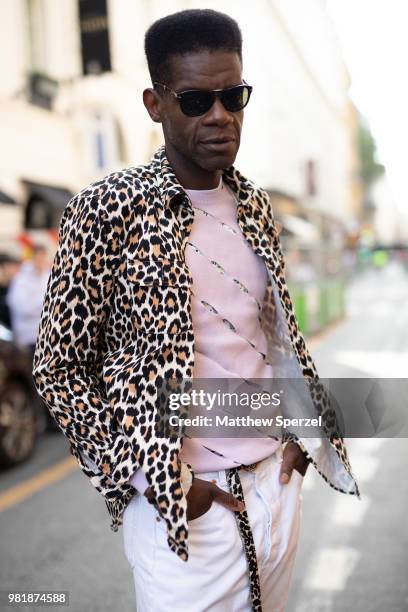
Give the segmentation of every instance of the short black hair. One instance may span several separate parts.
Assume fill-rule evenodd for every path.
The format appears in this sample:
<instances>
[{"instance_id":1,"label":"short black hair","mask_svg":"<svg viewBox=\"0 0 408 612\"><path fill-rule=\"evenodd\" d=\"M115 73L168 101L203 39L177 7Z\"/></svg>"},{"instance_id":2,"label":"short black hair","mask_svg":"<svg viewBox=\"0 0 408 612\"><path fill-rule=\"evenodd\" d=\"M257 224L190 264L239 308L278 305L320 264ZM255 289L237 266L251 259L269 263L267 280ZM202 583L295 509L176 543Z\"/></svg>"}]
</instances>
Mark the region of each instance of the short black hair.
<instances>
[{"instance_id":1,"label":"short black hair","mask_svg":"<svg viewBox=\"0 0 408 612\"><path fill-rule=\"evenodd\" d=\"M203 50L223 50L237 53L242 65L242 34L237 22L229 16L223 13L209 9L188 9L166 16L156 21L150 26L145 35L145 52L152 83L157 81L169 84L171 78L169 60L173 55L182 55Z\"/></svg>"}]
</instances>

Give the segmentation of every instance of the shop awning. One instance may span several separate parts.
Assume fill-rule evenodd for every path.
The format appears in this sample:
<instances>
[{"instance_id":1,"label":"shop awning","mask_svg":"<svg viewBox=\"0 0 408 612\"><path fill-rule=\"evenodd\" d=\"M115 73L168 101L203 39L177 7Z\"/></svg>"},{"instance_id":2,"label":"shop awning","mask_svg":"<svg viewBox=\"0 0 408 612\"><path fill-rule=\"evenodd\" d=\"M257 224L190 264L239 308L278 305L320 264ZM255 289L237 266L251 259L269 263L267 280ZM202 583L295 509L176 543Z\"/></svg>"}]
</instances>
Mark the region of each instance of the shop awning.
<instances>
[{"instance_id":1,"label":"shop awning","mask_svg":"<svg viewBox=\"0 0 408 612\"><path fill-rule=\"evenodd\" d=\"M315 243L319 240L320 236L318 228L317 228L309 222L299 217L291 216L287 215L283 215L281 219L284 230L285 229L296 237L302 240L302 242Z\"/></svg>"},{"instance_id":2,"label":"shop awning","mask_svg":"<svg viewBox=\"0 0 408 612\"><path fill-rule=\"evenodd\" d=\"M64 188L27 181L23 181L30 191L30 198L34 197L46 201L56 208L63 209L74 194L69 190Z\"/></svg>"},{"instance_id":3,"label":"shop awning","mask_svg":"<svg viewBox=\"0 0 408 612\"><path fill-rule=\"evenodd\" d=\"M16 200L0 189L0 206L1 204L12 205L16 205Z\"/></svg>"},{"instance_id":4,"label":"shop awning","mask_svg":"<svg viewBox=\"0 0 408 612\"><path fill-rule=\"evenodd\" d=\"M51 229L58 226L61 215L68 202L74 194L66 188L32 182L30 181L23 181L28 191L26 214L26 227L30 229Z\"/></svg>"}]
</instances>

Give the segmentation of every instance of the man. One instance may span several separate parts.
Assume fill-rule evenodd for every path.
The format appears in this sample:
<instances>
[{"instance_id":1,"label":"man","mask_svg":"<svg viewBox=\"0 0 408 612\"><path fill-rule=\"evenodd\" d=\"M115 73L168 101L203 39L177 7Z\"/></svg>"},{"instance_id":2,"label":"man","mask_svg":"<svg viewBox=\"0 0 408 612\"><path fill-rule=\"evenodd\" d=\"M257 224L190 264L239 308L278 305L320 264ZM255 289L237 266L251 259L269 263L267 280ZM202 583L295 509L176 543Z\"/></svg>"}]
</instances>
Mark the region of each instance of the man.
<instances>
[{"instance_id":1,"label":"man","mask_svg":"<svg viewBox=\"0 0 408 612\"><path fill-rule=\"evenodd\" d=\"M335 489L359 495L344 446L298 326L284 279L284 262L267 194L240 174L233 166L239 147L244 110L252 91L242 78L241 33L235 21L223 14L209 10L188 10L155 21L146 34L145 47L153 87L146 88L142 99L152 120L162 124L165 143L149 164L115 173L83 190L68 203L61 224L59 247L45 301L34 369L38 388L70 442L71 451L94 486L104 495L115 532L123 520L125 553L133 570L139 611L279 611L285 608L298 537L301 479L310 461ZM265 378L279 375L301 379L304 407L324 416L326 437L296 440L264 438L205 440L158 435L158 388L165 380Z\"/></svg>"}]
</instances>

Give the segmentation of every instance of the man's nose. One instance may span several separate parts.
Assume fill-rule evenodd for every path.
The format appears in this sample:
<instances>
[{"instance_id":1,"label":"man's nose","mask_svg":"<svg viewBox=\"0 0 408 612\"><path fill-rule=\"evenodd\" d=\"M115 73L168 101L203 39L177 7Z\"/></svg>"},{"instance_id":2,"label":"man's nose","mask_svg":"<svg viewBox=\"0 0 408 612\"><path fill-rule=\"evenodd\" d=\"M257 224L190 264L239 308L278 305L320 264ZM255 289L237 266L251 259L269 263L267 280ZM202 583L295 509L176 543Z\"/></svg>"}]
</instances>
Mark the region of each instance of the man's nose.
<instances>
[{"instance_id":1,"label":"man's nose","mask_svg":"<svg viewBox=\"0 0 408 612\"><path fill-rule=\"evenodd\" d=\"M208 112L205 117L205 122L213 123L215 122L219 124L225 124L233 122L233 118L230 112L226 110L224 106L219 97L216 97L214 102L211 108Z\"/></svg>"}]
</instances>

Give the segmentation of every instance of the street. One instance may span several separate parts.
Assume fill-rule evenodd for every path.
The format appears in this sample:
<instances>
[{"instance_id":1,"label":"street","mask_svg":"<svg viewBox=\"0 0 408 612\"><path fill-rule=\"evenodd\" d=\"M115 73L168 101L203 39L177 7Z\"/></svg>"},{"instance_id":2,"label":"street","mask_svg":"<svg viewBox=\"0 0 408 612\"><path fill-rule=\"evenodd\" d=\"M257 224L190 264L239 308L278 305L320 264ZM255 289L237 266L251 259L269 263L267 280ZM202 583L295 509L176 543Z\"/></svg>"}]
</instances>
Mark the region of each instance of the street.
<instances>
[{"instance_id":1,"label":"street","mask_svg":"<svg viewBox=\"0 0 408 612\"><path fill-rule=\"evenodd\" d=\"M362 500L333 491L310 467L303 485L303 505L302 532L287 612L378 612L400 612L408 609L408 528L405 518L408 496L408 479L404 476L408 453L405 439L353 440L348 441L351 463L361 490ZM131 612L134 608L133 578L122 548L122 530L114 534L109 528L109 518L102 499L69 456L65 439L58 432L43 435L31 460L24 465L0 474L0 521L2 537L2 552L0 569L2 590L69 590L71 612ZM347 317L309 344L321 377L406 377L408 361L408 275L393 264L381 271L369 271L350 282L347 294ZM20 610L37 609L26 606Z\"/></svg>"},{"instance_id":2,"label":"street","mask_svg":"<svg viewBox=\"0 0 408 612\"><path fill-rule=\"evenodd\" d=\"M361 500L337 492L329 487L314 470L308 470L303 487L303 527L287 612L343 612L352 610L356 612L401 612L408 609L408 529L405 516L408 499L408 480L403 472L408 458L407 439L349 439L348 448L352 468L360 486ZM408 368L408 312L406 305L408 294L408 279L397 266L391 265L382 271L371 271L348 287L347 298L347 319L338 325L311 349L321 377L406 377Z\"/></svg>"}]
</instances>

